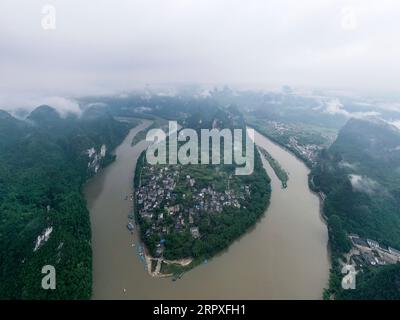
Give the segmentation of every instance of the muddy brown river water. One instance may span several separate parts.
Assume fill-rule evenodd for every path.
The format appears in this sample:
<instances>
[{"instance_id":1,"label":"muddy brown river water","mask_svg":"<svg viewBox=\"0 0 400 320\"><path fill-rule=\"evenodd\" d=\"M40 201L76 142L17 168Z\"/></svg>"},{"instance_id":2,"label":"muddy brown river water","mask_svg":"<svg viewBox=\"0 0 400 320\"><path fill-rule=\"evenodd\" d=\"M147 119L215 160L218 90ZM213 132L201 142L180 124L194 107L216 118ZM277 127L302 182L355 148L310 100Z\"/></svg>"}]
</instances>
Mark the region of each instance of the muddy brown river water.
<instances>
[{"instance_id":1,"label":"muddy brown river water","mask_svg":"<svg viewBox=\"0 0 400 320\"><path fill-rule=\"evenodd\" d=\"M132 202L124 198L132 192L132 184L136 160L147 145L144 140L132 148L131 144L132 138L141 130L150 125L151 121L146 121L132 130L123 142L115 151L117 157L116 161L92 178L86 185L85 192L91 219L93 258L93 299L321 299L323 288L327 286L329 270L328 243L327 229L320 216L319 198L309 190L307 179L309 169L293 155L257 132L255 136L256 143L266 149L281 165L289 174L288 188L282 190L280 182L267 162L263 162L271 180L272 192L270 205L265 214L255 226L230 246L228 250L187 273L179 280L174 282L169 278L162 279L150 277L137 253L138 237L136 229L133 236L126 229L128 213L132 211Z\"/></svg>"}]
</instances>

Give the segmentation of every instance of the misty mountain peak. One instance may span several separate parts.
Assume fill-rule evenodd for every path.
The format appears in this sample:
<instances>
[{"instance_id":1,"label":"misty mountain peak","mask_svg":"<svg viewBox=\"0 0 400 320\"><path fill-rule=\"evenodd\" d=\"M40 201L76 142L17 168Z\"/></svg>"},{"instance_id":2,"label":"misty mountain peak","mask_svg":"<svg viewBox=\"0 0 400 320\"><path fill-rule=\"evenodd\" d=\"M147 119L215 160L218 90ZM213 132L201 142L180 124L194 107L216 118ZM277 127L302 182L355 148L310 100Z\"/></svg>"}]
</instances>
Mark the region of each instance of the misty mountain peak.
<instances>
[{"instance_id":1,"label":"misty mountain peak","mask_svg":"<svg viewBox=\"0 0 400 320\"><path fill-rule=\"evenodd\" d=\"M345 160L352 162L365 162L367 158L381 164L383 163L387 166L398 166L399 157L400 135L400 131L395 127L386 122L379 119L350 119L340 131L337 139L330 149L332 149L342 154Z\"/></svg>"},{"instance_id":2,"label":"misty mountain peak","mask_svg":"<svg viewBox=\"0 0 400 320\"><path fill-rule=\"evenodd\" d=\"M33 121L37 123L49 122L56 121L60 120L60 116L58 112L53 107L46 105L41 105L35 109L29 114L28 119Z\"/></svg>"},{"instance_id":3,"label":"misty mountain peak","mask_svg":"<svg viewBox=\"0 0 400 320\"><path fill-rule=\"evenodd\" d=\"M103 107L93 106L84 111L82 115L82 119L88 121L103 119L107 119L108 120L112 118L112 117Z\"/></svg>"},{"instance_id":4,"label":"misty mountain peak","mask_svg":"<svg viewBox=\"0 0 400 320\"><path fill-rule=\"evenodd\" d=\"M14 119L12 115L6 111L5 110L1 110L0 108L0 119L3 120L9 120Z\"/></svg>"}]
</instances>

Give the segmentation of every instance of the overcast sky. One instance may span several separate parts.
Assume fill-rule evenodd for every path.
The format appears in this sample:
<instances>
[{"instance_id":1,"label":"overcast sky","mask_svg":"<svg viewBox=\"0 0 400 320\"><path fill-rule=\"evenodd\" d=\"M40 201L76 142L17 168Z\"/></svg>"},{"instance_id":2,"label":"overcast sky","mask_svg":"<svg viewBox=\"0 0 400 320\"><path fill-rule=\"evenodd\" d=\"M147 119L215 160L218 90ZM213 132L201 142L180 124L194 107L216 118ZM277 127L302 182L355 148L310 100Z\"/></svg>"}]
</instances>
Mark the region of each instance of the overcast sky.
<instances>
[{"instance_id":1,"label":"overcast sky","mask_svg":"<svg viewBox=\"0 0 400 320\"><path fill-rule=\"evenodd\" d=\"M400 0L325 1L321 0L134 0L47 0L0 0L0 107L20 103L30 97L56 97L125 91L152 83L196 83L253 85L258 88L288 84L292 86L389 92L397 90L400 82ZM45 4L52 4L56 10L56 30L43 30L42 22L47 16L41 12Z\"/></svg>"}]
</instances>

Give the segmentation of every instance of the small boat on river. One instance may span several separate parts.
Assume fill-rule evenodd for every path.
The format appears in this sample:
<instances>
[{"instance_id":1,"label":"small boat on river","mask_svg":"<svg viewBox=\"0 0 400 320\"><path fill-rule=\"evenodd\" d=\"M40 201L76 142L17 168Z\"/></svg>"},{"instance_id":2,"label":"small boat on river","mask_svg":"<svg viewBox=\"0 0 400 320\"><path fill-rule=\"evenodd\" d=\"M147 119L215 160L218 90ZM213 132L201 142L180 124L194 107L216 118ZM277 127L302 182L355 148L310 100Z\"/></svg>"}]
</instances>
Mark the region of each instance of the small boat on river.
<instances>
[{"instance_id":1,"label":"small boat on river","mask_svg":"<svg viewBox=\"0 0 400 320\"><path fill-rule=\"evenodd\" d=\"M130 221L127 225L128 230L132 233L133 233L134 227L133 223L131 222Z\"/></svg>"}]
</instances>

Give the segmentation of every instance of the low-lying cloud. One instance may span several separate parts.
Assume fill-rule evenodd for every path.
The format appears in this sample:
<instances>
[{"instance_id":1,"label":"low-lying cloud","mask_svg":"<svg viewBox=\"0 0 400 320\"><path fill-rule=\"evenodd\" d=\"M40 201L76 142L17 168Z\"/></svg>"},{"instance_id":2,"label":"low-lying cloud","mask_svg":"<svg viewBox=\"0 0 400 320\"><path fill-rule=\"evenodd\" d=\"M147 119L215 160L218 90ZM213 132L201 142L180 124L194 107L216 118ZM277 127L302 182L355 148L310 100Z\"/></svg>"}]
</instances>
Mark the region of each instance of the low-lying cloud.
<instances>
[{"instance_id":1,"label":"low-lying cloud","mask_svg":"<svg viewBox=\"0 0 400 320\"><path fill-rule=\"evenodd\" d=\"M71 113L80 116L82 111L79 104L76 100L63 97L56 96L42 97L25 97L5 98L0 96L0 109L2 109L10 112L16 116L19 117L18 111L24 110L24 114L31 111L37 107L41 105L48 105L56 109L60 116L64 117Z\"/></svg>"},{"instance_id":2,"label":"low-lying cloud","mask_svg":"<svg viewBox=\"0 0 400 320\"><path fill-rule=\"evenodd\" d=\"M340 103L339 99L333 99L326 103L326 108L325 106L324 112L332 115L342 115L349 118L361 118L378 116L381 114L380 113L376 111L358 112L350 112L344 109L344 105Z\"/></svg>"},{"instance_id":3,"label":"low-lying cloud","mask_svg":"<svg viewBox=\"0 0 400 320\"><path fill-rule=\"evenodd\" d=\"M249 1L237 0L87 0L83 1L73 0L1 0L0 8L0 95L17 96L67 97L120 92L159 83L179 84L188 83L253 85L258 88L279 87L284 84L303 87L338 88L368 92L397 90L400 79L400 45L398 39L400 4L397 0L364 1L356 0L279 0L274 1L256 0ZM42 28L43 8L45 4L53 5L56 10L56 28L48 31Z\"/></svg>"},{"instance_id":4,"label":"low-lying cloud","mask_svg":"<svg viewBox=\"0 0 400 320\"><path fill-rule=\"evenodd\" d=\"M349 177L353 190L360 192L364 192L371 195L374 194L380 190L380 186L379 183L372 179L366 176L362 176L354 174L350 174Z\"/></svg>"}]
</instances>

